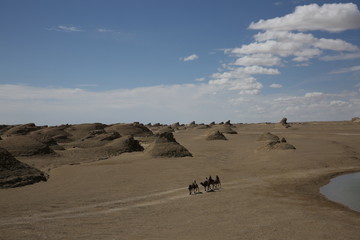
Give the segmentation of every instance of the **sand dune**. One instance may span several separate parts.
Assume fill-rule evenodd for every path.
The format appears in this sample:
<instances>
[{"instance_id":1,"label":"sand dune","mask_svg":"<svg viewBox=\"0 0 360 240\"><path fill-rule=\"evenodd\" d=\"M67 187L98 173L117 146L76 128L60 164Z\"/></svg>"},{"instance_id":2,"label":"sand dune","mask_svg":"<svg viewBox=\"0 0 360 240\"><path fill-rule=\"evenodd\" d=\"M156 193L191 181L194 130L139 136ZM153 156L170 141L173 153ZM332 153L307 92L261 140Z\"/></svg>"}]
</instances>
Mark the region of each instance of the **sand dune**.
<instances>
[{"instance_id":1,"label":"sand dune","mask_svg":"<svg viewBox=\"0 0 360 240\"><path fill-rule=\"evenodd\" d=\"M56 151L56 155L21 156L17 159L48 172L50 177L48 181L22 187L0 190L0 239L188 239L357 239L360 234L360 214L341 205L329 201L319 193L319 188L335 175L347 172L360 171L360 124L355 122L340 122L288 123L290 127L286 128L273 124L234 124L237 134L223 133L228 141L207 141L206 136L212 131L218 131L222 126L210 123L209 128L198 128L194 125L175 128L174 139L191 153L192 157L179 158L169 157L154 157L148 153L157 137L141 127L143 133L136 127L134 137L145 151L127 152L104 158L103 146L116 146L122 137L107 140L105 145L85 148L71 145L88 136L90 131L118 132L122 136L121 127L97 125L96 130L92 124L77 130L78 126L67 127L68 141L57 143L65 149ZM219 175L222 181L222 188L213 192L204 192L189 196L187 186L195 179L199 182L210 175ZM260 148L267 142L257 140L267 131L290 143L297 149L264 151Z\"/></svg>"}]
</instances>

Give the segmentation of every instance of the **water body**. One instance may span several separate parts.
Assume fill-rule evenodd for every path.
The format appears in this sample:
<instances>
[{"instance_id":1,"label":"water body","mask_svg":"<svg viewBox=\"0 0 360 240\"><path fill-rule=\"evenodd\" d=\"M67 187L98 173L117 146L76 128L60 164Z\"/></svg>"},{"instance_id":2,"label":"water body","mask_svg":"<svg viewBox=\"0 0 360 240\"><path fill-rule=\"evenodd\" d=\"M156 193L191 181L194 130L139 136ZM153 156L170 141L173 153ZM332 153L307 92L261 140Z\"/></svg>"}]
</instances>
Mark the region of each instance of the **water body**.
<instances>
[{"instance_id":1,"label":"water body","mask_svg":"<svg viewBox=\"0 0 360 240\"><path fill-rule=\"evenodd\" d=\"M360 212L360 172L354 173L342 175L334 178L330 181L330 183L324 186L319 191L329 199L329 200L340 203L348 207L353 210Z\"/></svg>"}]
</instances>

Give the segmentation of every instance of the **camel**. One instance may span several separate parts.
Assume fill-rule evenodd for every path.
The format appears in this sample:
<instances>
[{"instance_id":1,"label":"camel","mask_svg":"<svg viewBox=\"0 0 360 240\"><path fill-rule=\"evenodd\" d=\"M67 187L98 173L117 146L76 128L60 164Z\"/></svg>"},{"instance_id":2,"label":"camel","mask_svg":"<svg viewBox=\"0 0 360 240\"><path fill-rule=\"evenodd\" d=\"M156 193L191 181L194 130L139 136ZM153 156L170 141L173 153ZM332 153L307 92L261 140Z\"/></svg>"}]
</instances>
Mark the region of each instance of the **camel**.
<instances>
[{"instance_id":1,"label":"camel","mask_svg":"<svg viewBox=\"0 0 360 240\"><path fill-rule=\"evenodd\" d=\"M211 176L210 177L205 179L205 181L200 183L204 188L206 192L207 191L213 190L214 186L214 181Z\"/></svg>"},{"instance_id":2,"label":"camel","mask_svg":"<svg viewBox=\"0 0 360 240\"><path fill-rule=\"evenodd\" d=\"M204 187L205 191L209 191L221 188L221 182L218 176L219 175L216 175L216 179L214 180L210 175L208 179L207 177L204 182L200 182L200 184Z\"/></svg>"},{"instance_id":3,"label":"camel","mask_svg":"<svg viewBox=\"0 0 360 240\"><path fill-rule=\"evenodd\" d=\"M195 180L193 183L188 186L189 194L190 195L191 195L193 190L194 193L195 194L200 191L199 188L198 184L197 184Z\"/></svg>"},{"instance_id":4,"label":"camel","mask_svg":"<svg viewBox=\"0 0 360 240\"><path fill-rule=\"evenodd\" d=\"M221 188L221 183L220 179L218 175L216 175L216 179L214 180L214 184L216 188Z\"/></svg>"},{"instance_id":5,"label":"camel","mask_svg":"<svg viewBox=\"0 0 360 240\"><path fill-rule=\"evenodd\" d=\"M200 182L200 183L204 188L205 192L206 191L210 189L210 185L208 180L203 181L205 182Z\"/></svg>"}]
</instances>

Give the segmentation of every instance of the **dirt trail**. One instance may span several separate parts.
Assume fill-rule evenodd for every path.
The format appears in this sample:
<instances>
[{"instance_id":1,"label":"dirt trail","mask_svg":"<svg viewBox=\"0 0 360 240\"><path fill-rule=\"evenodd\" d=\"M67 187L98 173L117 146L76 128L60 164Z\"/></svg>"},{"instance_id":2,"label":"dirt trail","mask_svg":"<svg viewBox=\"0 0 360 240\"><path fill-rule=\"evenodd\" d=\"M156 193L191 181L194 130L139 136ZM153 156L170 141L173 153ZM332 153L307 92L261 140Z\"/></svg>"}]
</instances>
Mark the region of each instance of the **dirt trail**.
<instances>
[{"instance_id":1,"label":"dirt trail","mask_svg":"<svg viewBox=\"0 0 360 240\"><path fill-rule=\"evenodd\" d=\"M78 218L106 214L133 209L133 208L144 207L162 204L171 201L191 197L196 197L198 194L188 196L186 187L184 188L177 188L159 192L155 192L138 196L125 198L117 200L100 202L77 207L43 213L38 213L27 216L17 217L0 218L0 226L12 225L30 223L53 220L60 219ZM266 180L255 176L254 178L250 178L231 182L223 183L221 188L215 189L215 192L228 191L237 188L246 188L253 187L256 185L263 185ZM202 188L199 194L203 194L207 194ZM267 178L271 178L274 176L270 176Z\"/></svg>"}]
</instances>

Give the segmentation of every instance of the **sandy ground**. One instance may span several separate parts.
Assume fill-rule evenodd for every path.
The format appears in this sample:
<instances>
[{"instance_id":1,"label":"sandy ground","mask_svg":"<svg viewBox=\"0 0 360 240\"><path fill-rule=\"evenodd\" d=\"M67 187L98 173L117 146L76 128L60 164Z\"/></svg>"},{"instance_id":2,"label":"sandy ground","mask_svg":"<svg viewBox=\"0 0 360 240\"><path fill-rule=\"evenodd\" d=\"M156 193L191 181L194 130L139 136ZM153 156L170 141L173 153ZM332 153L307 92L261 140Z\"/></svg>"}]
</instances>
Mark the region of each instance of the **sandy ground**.
<instances>
[{"instance_id":1,"label":"sandy ground","mask_svg":"<svg viewBox=\"0 0 360 240\"><path fill-rule=\"evenodd\" d=\"M321 185L326 184L332 176L345 172L360 171L360 124L348 122L298 123L286 129L274 124L237 124L237 135L225 134L229 141L205 141L208 129L189 129L175 132L174 137L192 153L194 157L178 158L152 158L142 152L129 153L99 161L92 161L90 157L79 158L79 153L71 154L70 150L60 152L58 157L35 157L18 159L49 171L50 177L48 181L20 188L0 190L0 239L100 239L104 240L121 239L297 239L360 239L360 213L355 212L339 204L330 202L318 192ZM199 182L210 175L219 175L222 181L222 188L214 192L204 192L189 196L187 186L194 178ZM261 150L262 143L255 140L264 132L270 132L286 139L298 149L295 150ZM73 166L68 163L82 162Z\"/></svg>"}]
</instances>

